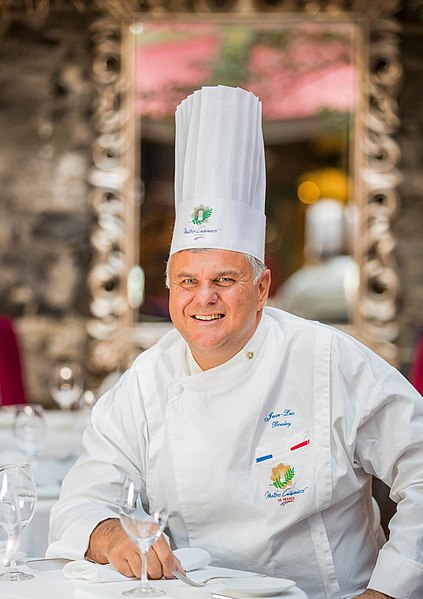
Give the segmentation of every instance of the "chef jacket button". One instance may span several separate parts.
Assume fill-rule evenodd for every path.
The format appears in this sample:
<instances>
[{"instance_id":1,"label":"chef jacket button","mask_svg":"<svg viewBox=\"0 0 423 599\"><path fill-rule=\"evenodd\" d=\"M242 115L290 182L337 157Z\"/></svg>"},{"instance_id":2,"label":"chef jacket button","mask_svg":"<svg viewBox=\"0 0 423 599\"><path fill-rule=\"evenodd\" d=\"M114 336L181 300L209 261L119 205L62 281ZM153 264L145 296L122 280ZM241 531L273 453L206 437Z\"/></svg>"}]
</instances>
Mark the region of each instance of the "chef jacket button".
<instances>
[{"instance_id":1,"label":"chef jacket button","mask_svg":"<svg viewBox=\"0 0 423 599\"><path fill-rule=\"evenodd\" d=\"M183 386L179 384L176 384L174 388L174 392L177 396L178 395L182 394L183 390Z\"/></svg>"},{"instance_id":2,"label":"chef jacket button","mask_svg":"<svg viewBox=\"0 0 423 599\"><path fill-rule=\"evenodd\" d=\"M247 351L247 359L251 360L251 358L252 360L254 356L254 352L253 351L249 351L248 353Z\"/></svg>"}]
</instances>

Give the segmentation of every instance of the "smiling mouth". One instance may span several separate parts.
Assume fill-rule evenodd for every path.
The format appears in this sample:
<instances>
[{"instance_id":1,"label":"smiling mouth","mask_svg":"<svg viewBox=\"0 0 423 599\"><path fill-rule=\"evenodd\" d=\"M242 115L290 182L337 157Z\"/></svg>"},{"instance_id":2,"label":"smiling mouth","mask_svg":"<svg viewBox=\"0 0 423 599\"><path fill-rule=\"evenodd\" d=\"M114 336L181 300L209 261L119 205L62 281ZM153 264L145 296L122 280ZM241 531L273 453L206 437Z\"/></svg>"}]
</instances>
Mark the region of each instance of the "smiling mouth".
<instances>
[{"instance_id":1,"label":"smiling mouth","mask_svg":"<svg viewBox=\"0 0 423 599\"><path fill-rule=\"evenodd\" d=\"M210 321L219 319L223 318L223 314L211 314L209 315L194 315L193 318L197 320L204 321Z\"/></svg>"}]
</instances>

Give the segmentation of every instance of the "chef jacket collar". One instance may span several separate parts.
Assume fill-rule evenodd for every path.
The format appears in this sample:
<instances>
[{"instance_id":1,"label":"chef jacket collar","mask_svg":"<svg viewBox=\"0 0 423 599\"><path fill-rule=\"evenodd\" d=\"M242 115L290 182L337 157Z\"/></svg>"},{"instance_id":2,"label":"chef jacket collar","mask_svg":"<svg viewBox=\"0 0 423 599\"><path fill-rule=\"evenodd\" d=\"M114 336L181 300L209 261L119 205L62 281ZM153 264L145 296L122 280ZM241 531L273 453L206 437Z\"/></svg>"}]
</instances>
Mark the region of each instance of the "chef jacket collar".
<instances>
[{"instance_id":1,"label":"chef jacket collar","mask_svg":"<svg viewBox=\"0 0 423 599\"><path fill-rule=\"evenodd\" d=\"M198 364L195 360L187 344L186 349L186 353L187 367L188 375L193 375L198 374L203 372L199 365Z\"/></svg>"},{"instance_id":2,"label":"chef jacket collar","mask_svg":"<svg viewBox=\"0 0 423 599\"><path fill-rule=\"evenodd\" d=\"M205 384L216 387L217 380L219 387L223 386L248 373L254 365L264 341L269 327L268 321L268 317L263 311L261 319L257 328L253 335L241 351L228 361L214 368L204 371L200 370L187 344L186 349L185 364L186 368L185 372L187 379L185 382L195 387L204 388Z\"/></svg>"}]
</instances>

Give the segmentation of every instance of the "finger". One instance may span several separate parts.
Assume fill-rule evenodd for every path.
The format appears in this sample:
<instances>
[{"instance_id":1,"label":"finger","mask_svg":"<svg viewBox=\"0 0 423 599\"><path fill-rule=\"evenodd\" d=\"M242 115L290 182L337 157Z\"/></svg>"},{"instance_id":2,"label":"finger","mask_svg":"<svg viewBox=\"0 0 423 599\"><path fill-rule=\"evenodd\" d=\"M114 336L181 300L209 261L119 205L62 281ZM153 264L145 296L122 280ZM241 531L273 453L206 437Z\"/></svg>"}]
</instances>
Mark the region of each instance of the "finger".
<instances>
[{"instance_id":1,"label":"finger","mask_svg":"<svg viewBox=\"0 0 423 599\"><path fill-rule=\"evenodd\" d=\"M118 559L115 561L110 563L115 569L125 576L130 578L136 576L134 577L140 578L141 568L141 560L139 560L139 568L132 559L130 564L130 561L126 559Z\"/></svg>"},{"instance_id":2,"label":"finger","mask_svg":"<svg viewBox=\"0 0 423 599\"><path fill-rule=\"evenodd\" d=\"M126 558L132 573L131 576L135 576L136 578L140 578L141 576L141 567L142 565L141 556L138 550L134 552L129 554Z\"/></svg>"},{"instance_id":3,"label":"finger","mask_svg":"<svg viewBox=\"0 0 423 599\"><path fill-rule=\"evenodd\" d=\"M163 576L163 570L161 562L157 554L152 547L150 548L147 554L147 570L148 576L152 579L161 579Z\"/></svg>"},{"instance_id":4,"label":"finger","mask_svg":"<svg viewBox=\"0 0 423 599\"><path fill-rule=\"evenodd\" d=\"M116 544L109 552L109 563L125 576L132 577L134 576L138 578L140 577L141 569L141 559L139 551L136 545L128 539L125 542Z\"/></svg>"},{"instance_id":5,"label":"finger","mask_svg":"<svg viewBox=\"0 0 423 599\"><path fill-rule=\"evenodd\" d=\"M183 574L187 574L181 563L179 559L174 555L174 561L175 565L171 568L171 575L169 576L163 576L166 578L173 579L176 577L175 576L172 571L177 571Z\"/></svg>"},{"instance_id":6,"label":"finger","mask_svg":"<svg viewBox=\"0 0 423 599\"><path fill-rule=\"evenodd\" d=\"M154 544L152 548L156 554L160 562L162 570L162 576L169 579L175 578L174 577L172 570L178 570L184 572L180 562L173 553L164 537L160 537L158 541Z\"/></svg>"}]
</instances>

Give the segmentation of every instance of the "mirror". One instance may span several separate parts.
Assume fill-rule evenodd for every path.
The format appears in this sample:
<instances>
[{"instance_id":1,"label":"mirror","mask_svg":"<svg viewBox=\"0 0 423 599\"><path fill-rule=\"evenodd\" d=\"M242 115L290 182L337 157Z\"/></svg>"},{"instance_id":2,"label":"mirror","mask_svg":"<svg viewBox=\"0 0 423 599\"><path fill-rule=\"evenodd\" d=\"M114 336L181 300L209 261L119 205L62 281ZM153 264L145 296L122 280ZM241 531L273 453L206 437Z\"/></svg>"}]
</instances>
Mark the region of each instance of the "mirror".
<instances>
[{"instance_id":1,"label":"mirror","mask_svg":"<svg viewBox=\"0 0 423 599\"><path fill-rule=\"evenodd\" d=\"M174 219L174 108L188 95L203 85L225 84L251 90L262 100L267 172L266 212L267 216L266 262L273 272L269 302L302 316L344 325L351 322L356 280L346 229L348 214L352 214L354 192L349 182L350 124L355 116L356 94L356 26L346 23L246 23L140 22L129 27L135 38L135 114L140 123L140 172L143 192L140 213L140 263L144 285L138 301L140 322L148 323L169 321L168 294L163 284L163 269L168 256Z\"/></svg>"},{"instance_id":2,"label":"mirror","mask_svg":"<svg viewBox=\"0 0 423 599\"><path fill-rule=\"evenodd\" d=\"M92 69L99 93L95 122L99 133L93 152L94 164L91 174L94 207L99 218L92 239L95 256L89 279L93 301L89 331L92 337L91 356L92 368L105 372L124 367L139 350L149 347L170 327L163 276L173 224L174 108L187 94L203 85L228 84L250 89L262 98L267 171L267 221L266 262L272 268L273 282L269 303L344 328L395 364L396 300L399 288L392 251L391 221L396 207L397 151L391 135L397 125L394 91L400 76L395 25L380 2L375 2L372 15L360 11L341 13L338 9L310 12L288 11L268 5L251 11L231 5L225 13L204 7L200 16L162 7L160 11L126 12L110 5L104 18L95 24L96 58Z\"/></svg>"}]
</instances>

